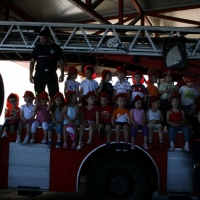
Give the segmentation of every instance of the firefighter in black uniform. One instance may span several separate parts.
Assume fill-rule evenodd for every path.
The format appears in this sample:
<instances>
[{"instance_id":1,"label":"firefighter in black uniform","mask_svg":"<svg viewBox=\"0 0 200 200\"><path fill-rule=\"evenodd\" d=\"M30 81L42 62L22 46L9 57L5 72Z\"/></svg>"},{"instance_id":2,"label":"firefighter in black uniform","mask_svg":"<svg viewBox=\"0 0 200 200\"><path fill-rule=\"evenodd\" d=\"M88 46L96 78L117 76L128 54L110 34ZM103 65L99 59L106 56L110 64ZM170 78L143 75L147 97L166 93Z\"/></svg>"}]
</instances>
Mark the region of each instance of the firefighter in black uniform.
<instances>
[{"instance_id":1,"label":"firefighter in black uniform","mask_svg":"<svg viewBox=\"0 0 200 200\"><path fill-rule=\"evenodd\" d=\"M193 151L193 156L195 165L194 178L194 183L195 189L197 193L198 200L200 200L200 111L198 114L198 124L195 128L195 132L196 136L195 143Z\"/></svg>"},{"instance_id":2,"label":"firefighter in black uniform","mask_svg":"<svg viewBox=\"0 0 200 200\"><path fill-rule=\"evenodd\" d=\"M38 96L40 92L45 91L45 89L46 85L47 85L50 97L53 98L55 94L59 91L58 78L56 71L57 69L57 61L61 62L60 63L61 74L59 78L59 82L62 82L64 79L64 57L62 52L60 46L51 42L51 39L49 30L45 29L39 33L40 41L41 44L35 46L32 53L29 70L30 72L30 83L34 83L35 95ZM36 66L35 70L36 70L34 75L33 77L33 72L35 64L36 60L37 62Z\"/></svg>"}]
</instances>

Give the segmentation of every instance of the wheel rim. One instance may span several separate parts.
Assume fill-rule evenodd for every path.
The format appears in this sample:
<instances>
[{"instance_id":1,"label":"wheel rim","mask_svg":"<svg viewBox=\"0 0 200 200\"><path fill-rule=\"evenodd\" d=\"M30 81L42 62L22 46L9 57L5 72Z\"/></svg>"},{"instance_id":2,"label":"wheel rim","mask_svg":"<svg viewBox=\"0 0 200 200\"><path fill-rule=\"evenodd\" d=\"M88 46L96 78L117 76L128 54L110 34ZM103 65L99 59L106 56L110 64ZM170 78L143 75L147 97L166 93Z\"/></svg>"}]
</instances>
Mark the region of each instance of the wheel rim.
<instances>
[{"instance_id":1,"label":"wheel rim","mask_svg":"<svg viewBox=\"0 0 200 200\"><path fill-rule=\"evenodd\" d=\"M131 196L131 198L134 198L136 196L138 189L137 179L136 177L130 170L122 168L116 168L111 170L110 170L105 173L103 178L102 181L102 192L111 198L116 198L120 196L122 197L120 198L127 198Z\"/></svg>"}]
</instances>

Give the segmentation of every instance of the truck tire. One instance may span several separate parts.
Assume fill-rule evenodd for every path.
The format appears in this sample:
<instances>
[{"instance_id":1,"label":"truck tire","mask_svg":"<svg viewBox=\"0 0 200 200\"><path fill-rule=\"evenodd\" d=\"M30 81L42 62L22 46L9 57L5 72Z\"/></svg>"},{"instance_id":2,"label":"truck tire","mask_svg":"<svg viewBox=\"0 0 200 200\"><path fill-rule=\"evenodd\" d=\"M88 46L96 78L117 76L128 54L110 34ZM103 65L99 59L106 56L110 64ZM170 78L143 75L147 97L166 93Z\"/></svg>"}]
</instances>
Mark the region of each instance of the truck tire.
<instances>
[{"instance_id":1,"label":"truck tire","mask_svg":"<svg viewBox=\"0 0 200 200\"><path fill-rule=\"evenodd\" d=\"M0 75L0 117L1 115L4 103L4 87L3 80L1 74Z\"/></svg>"},{"instance_id":2,"label":"truck tire","mask_svg":"<svg viewBox=\"0 0 200 200\"><path fill-rule=\"evenodd\" d=\"M148 200L150 193L150 182L148 178L147 170L142 162L138 158L130 156L126 156L122 153L117 153L108 155L98 160L92 167L89 171L88 175L86 177L86 192L89 199L102 200Z\"/></svg>"}]
</instances>

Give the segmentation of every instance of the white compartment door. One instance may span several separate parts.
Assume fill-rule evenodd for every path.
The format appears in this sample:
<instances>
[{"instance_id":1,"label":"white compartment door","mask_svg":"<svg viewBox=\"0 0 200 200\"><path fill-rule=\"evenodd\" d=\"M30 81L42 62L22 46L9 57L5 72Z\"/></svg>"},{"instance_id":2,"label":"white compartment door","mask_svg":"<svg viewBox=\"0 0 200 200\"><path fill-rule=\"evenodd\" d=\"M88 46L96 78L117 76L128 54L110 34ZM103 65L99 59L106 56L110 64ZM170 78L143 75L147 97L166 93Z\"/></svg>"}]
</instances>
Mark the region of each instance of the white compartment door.
<instances>
[{"instance_id":1,"label":"white compartment door","mask_svg":"<svg viewBox=\"0 0 200 200\"><path fill-rule=\"evenodd\" d=\"M43 144L18 144L11 142L9 145L9 153L8 174L8 187L11 188L17 188L18 186L33 187L39 187L41 191L42 190L49 190L49 186L50 164L50 150Z\"/></svg>"}]
</instances>

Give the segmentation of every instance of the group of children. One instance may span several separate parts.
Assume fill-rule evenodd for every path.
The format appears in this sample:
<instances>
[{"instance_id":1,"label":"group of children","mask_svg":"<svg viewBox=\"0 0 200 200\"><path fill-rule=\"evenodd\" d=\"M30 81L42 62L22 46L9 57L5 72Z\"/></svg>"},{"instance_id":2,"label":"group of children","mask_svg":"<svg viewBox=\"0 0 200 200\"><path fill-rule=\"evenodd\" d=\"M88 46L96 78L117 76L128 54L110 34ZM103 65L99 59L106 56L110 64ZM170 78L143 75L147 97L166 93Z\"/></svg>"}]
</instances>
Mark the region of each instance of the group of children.
<instances>
[{"instance_id":1,"label":"group of children","mask_svg":"<svg viewBox=\"0 0 200 200\"><path fill-rule=\"evenodd\" d=\"M79 84L76 80L78 72L75 67L70 68L67 79L65 83L65 98L61 92L56 93L53 99L49 100L47 92L41 92L36 99L36 104L33 106L34 94L30 91L26 91L24 95L25 104L18 108L18 95L11 93L7 100L7 109L5 117L6 120L3 126L3 132L2 137L6 139L8 129L12 127L17 128L17 134L16 143L20 143L22 127L26 125L26 136L23 143L35 143L35 137L36 129L40 124L44 131L44 137L41 143L46 144L48 148L53 145L52 138L52 132L55 126L57 137L56 148L68 148L68 136L72 139L71 149L81 150L83 146L83 139L85 127L89 129L89 136L87 144L92 144L93 137L95 130L99 132L100 138L103 139L106 132L106 148L110 148L111 133L111 129L115 127L116 137L116 151L128 151L129 147L128 143L131 132L131 149L135 150L135 141L138 130L141 130L144 138L143 149L152 149L155 145L153 141L153 130L158 132L160 149L164 147L163 138L163 124L166 123L168 127L168 131L170 146L170 151L174 150L174 143L178 130L183 131L185 143L183 149L189 152L189 142L191 134L190 129L185 125L186 117L191 116L194 112L196 108L194 100L199 93L192 87L194 80L191 75L184 76L185 85L178 89L173 85L171 70L168 69L164 71L163 81L158 88L153 84L157 82L158 76L158 72L151 72L145 89L144 82L144 76L138 71L134 72L132 76L132 86L126 78L127 72L124 67L117 67L116 75L118 80L114 86L110 83L111 77L111 71L107 70L102 70L102 79L100 85L93 79L94 69L90 64L84 68L86 79ZM124 145L121 147L120 141L121 129L124 133ZM182 101L183 110L179 109ZM63 146L61 141L63 133Z\"/></svg>"}]
</instances>

